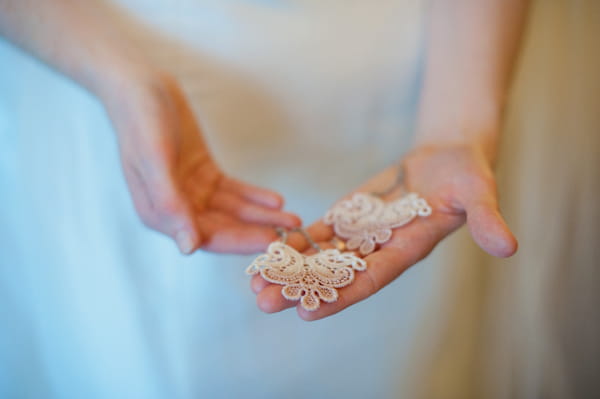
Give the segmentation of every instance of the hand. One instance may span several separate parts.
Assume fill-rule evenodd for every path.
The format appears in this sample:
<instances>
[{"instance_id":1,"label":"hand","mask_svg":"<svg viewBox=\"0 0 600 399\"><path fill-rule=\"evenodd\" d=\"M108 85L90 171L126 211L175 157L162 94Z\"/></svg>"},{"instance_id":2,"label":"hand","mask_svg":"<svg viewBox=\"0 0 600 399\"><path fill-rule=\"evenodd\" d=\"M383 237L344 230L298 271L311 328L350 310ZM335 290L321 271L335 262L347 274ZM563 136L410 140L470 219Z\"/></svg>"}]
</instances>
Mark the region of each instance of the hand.
<instances>
[{"instance_id":1,"label":"hand","mask_svg":"<svg viewBox=\"0 0 600 399\"><path fill-rule=\"evenodd\" d=\"M175 239L181 251L187 254L199 248L217 252L240 253L252 253L260 251L277 238L273 226L295 227L301 223L297 216L282 211L283 200L279 194L241 182L224 174L210 155L192 111L183 93L174 79L164 74L142 70L128 75L135 78L121 80L110 93L103 96L104 103L118 135L123 169L137 211L146 225Z\"/></svg>"},{"instance_id":2,"label":"hand","mask_svg":"<svg viewBox=\"0 0 600 399\"><path fill-rule=\"evenodd\" d=\"M492 255L502 257L509 257L517 250L517 242L499 212L494 178L487 152L477 145L460 144L422 147L412 151L404 160L406 188L426 198L434 210L431 216L423 218L417 218L407 225L394 230L390 241L382 245L380 249L366 257L368 267L365 272L357 272L353 283L339 290L339 300L333 303L322 303L318 310L310 312L281 296L281 286L268 283L258 275L252 277L251 286L256 295L259 308L268 313L277 312L296 305L298 313L304 320L317 320L331 315L372 295L399 276L408 268L428 255L441 240L466 222L473 238L479 246ZM387 169L369 181L358 190L364 192L381 191L394 182L398 167L394 166ZM307 229L312 237L323 247L331 247L329 242L334 236L332 229L320 220ZM300 250L305 250L309 247L299 234L290 235L289 244ZM384 200L391 200L400 196L400 189L387 195Z\"/></svg>"}]
</instances>

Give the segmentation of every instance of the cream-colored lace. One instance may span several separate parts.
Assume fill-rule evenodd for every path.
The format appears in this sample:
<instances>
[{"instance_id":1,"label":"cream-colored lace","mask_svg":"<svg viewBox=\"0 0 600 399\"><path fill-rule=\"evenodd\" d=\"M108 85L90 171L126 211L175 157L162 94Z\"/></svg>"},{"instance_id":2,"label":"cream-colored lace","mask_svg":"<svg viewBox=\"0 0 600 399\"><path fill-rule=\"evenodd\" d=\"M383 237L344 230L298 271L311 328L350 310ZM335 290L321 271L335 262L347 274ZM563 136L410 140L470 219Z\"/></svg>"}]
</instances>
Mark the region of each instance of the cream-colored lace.
<instances>
[{"instance_id":1,"label":"cream-colored lace","mask_svg":"<svg viewBox=\"0 0 600 399\"><path fill-rule=\"evenodd\" d=\"M387 203L373 194L361 193L355 193L350 200L341 201L326 213L323 221L329 225L333 225L336 235L347 240L346 247L351 250L358 249L363 256L375 251L376 244L382 244L388 241L391 237L393 229L407 224L417 216L428 216L433 211L424 198L420 198L416 193L410 193L396 200Z\"/></svg>"},{"instance_id":2,"label":"cream-colored lace","mask_svg":"<svg viewBox=\"0 0 600 399\"><path fill-rule=\"evenodd\" d=\"M366 270L367 263L350 252L342 253L336 249L322 250L313 255L305 256L283 242L277 241L270 244L266 253L256 258L245 271L251 275L260 274L262 278L272 283L283 285L281 292L284 297L289 300L300 300L301 306L308 311L314 311L320 307L320 301L331 303L338 299L338 293L336 288L344 287L352 283L354 279L355 270Z\"/></svg>"}]
</instances>

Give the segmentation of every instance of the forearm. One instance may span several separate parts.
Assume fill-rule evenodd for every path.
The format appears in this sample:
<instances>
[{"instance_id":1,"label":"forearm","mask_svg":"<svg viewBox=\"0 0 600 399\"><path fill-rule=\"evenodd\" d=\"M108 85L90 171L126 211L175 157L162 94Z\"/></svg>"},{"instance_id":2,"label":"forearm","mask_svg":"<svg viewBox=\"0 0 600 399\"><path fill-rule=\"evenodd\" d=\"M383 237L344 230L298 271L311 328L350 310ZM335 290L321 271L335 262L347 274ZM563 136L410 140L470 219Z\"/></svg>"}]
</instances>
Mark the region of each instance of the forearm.
<instances>
[{"instance_id":1,"label":"forearm","mask_svg":"<svg viewBox=\"0 0 600 399\"><path fill-rule=\"evenodd\" d=\"M511 71L517 52L524 25L528 0L432 0L425 71L418 119L417 144L429 144L443 142L462 142L466 140L480 141L487 149L494 147L510 80Z\"/></svg>"},{"instance_id":2,"label":"forearm","mask_svg":"<svg viewBox=\"0 0 600 399\"><path fill-rule=\"evenodd\" d=\"M46 1L38 0L0 0L0 34L55 69L61 72L95 94L103 96L108 88L107 82L118 79L128 69L132 69L143 63L136 61L139 57L134 46L124 37L104 11L101 3L97 1L59 0Z\"/></svg>"}]
</instances>

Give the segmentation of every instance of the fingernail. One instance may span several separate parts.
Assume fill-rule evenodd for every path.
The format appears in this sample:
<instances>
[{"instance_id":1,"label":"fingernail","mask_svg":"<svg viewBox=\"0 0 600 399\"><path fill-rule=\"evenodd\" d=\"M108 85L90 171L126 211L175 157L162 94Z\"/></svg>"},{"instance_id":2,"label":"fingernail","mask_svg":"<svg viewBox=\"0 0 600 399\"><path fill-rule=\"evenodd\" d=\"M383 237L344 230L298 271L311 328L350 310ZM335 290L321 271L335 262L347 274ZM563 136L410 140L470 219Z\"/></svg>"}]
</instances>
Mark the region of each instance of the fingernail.
<instances>
[{"instance_id":1,"label":"fingernail","mask_svg":"<svg viewBox=\"0 0 600 399\"><path fill-rule=\"evenodd\" d=\"M176 242L178 246L180 251L184 254L190 254L194 248L194 243L192 239L192 236L186 231L179 231L176 235Z\"/></svg>"}]
</instances>

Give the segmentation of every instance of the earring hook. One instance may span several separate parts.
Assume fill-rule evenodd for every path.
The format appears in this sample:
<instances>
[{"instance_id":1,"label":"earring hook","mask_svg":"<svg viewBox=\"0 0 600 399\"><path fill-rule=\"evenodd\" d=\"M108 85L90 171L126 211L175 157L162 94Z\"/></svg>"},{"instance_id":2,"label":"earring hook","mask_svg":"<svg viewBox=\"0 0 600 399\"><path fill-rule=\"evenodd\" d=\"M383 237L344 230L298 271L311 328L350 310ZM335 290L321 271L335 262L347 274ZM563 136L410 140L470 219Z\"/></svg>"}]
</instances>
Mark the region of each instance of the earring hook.
<instances>
[{"instance_id":1,"label":"earring hook","mask_svg":"<svg viewBox=\"0 0 600 399\"><path fill-rule=\"evenodd\" d=\"M287 242L288 237L288 233L286 229L281 227L276 227L275 229L276 233L280 238L283 244L286 244Z\"/></svg>"},{"instance_id":2,"label":"earring hook","mask_svg":"<svg viewBox=\"0 0 600 399\"><path fill-rule=\"evenodd\" d=\"M308 232L304 229L300 227L297 227L290 230L289 229L289 233L297 232L303 235L304 237L312 247L318 251L322 250L320 246L314 241ZM283 228L278 227L276 230L277 234L280 236L283 243L286 244L288 236L288 231Z\"/></svg>"}]
</instances>

